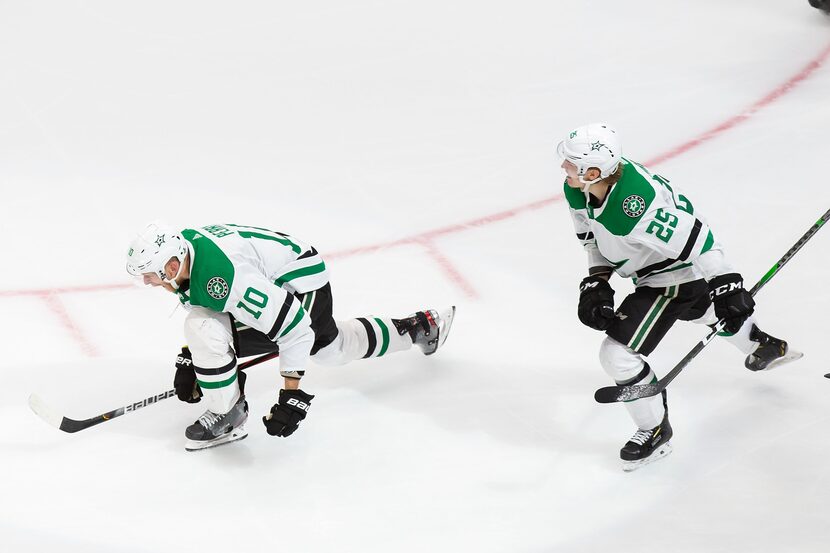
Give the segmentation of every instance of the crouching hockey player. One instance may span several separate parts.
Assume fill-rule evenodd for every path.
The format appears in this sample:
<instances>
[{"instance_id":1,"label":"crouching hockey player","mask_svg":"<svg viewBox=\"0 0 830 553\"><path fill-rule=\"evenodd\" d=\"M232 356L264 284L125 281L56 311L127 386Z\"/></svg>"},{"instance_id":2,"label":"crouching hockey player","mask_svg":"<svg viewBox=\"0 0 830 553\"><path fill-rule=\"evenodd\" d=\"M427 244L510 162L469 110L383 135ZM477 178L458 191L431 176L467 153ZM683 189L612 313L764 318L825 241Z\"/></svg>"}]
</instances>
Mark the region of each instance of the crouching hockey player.
<instances>
[{"instance_id":1,"label":"crouching hockey player","mask_svg":"<svg viewBox=\"0 0 830 553\"><path fill-rule=\"evenodd\" d=\"M262 419L269 435L290 436L307 415L313 396L298 388L309 358L323 365L338 365L362 358L378 357L417 346L428 356L446 342L456 308L420 311L404 318L367 317L335 322L332 315L332 295L325 263L315 248L291 236L261 228L232 225L211 225L194 229L175 230L158 224L149 224L132 242L127 255L127 271L148 285L161 287L176 294L189 311L183 327L187 345L177 358L174 385L179 400L192 403L205 399L207 411L186 429L187 450L201 450L247 437L248 405L244 395L245 373L237 370L237 358L278 351L284 384L277 402Z\"/></svg>"},{"instance_id":2,"label":"crouching hockey player","mask_svg":"<svg viewBox=\"0 0 830 553\"><path fill-rule=\"evenodd\" d=\"M753 316L755 301L743 285L743 277L728 263L721 245L688 198L676 187L639 164L622 157L620 141L615 131L605 124L593 124L574 129L556 148L567 176L564 189L576 233L588 255L589 275L581 281L578 314L581 323L606 333L599 352L601 366L618 385L636 385L656 382L656 375L645 360L678 319L711 325L725 318L725 338L747 355L744 366L752 371L762 371L801 356L789 350L786 342L761 331ZM666 391L660 395L624 403L638 430L620 451L624 471L633 470L670 453L673 432L668 418ZM608 281L613 272L634 281L635 291L626 297L615 312L614 291Z\"/></svg>"}]
</instances>

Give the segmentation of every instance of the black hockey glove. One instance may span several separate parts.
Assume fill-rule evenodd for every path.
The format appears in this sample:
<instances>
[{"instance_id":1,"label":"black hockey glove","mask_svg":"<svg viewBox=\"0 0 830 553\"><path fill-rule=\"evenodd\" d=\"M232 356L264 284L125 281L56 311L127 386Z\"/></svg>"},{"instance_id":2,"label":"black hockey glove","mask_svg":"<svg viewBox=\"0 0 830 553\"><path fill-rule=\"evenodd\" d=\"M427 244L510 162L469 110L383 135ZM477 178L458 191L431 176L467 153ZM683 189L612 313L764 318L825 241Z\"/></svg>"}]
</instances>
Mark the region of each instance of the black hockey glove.
<instances>
[{"instance_id":1,"label":"black hockey glove","mask_svg":"<svg viewBox=\"0 0 830 553\"><path fill-rule=\"evenodd\" d=\"M715 313L718 319L725 319L724 329L730 333L737 333L745 321L754 311L755 302L752 296L743 286L743 280L741 275L737 273L729 273L714 277L709 282L710 297L714 305Z\"/></svg>"},{"instance_id":2,"label":"black hockey glove","mask_svg":"<svg viewBox=\"0 0 830 553\"><path fill-rule=\"evenodd\" d=\"M174 378L174 386L176 394L179 400L189 403L195 403L199 402L203 394L196 381L196 374L193 366L192 357L188 347L184 346L181 353L177 356L175 364L176 370Z\"/></svg>"},{"instance_id":3,"label":"black hockey glove","mask_svg":"<svg viewBox=\"0 0 830 553\"><path fill-rule=\"evenodd\" d=\"M310 407L310 403L314 396L306 393L301 390L289 390L281 389L279 395L279 402L272 407L269 414L262 419L269 435L287 437L297 430L299 424L305 417Z\"/></svg>"},{"instance_id":4,"label":"black hockey glove","mask_svg":"<svg viewBox=\"0 0 830 553\"><path fill-rule=\"evenodd\" d=\"M583 279L580 285L580 295L578 307L578 317L583 324L597 330L606 330L611 324L615 318L614 303L614 291L606 279L596 276L590 276Z\"/></svg>"}]
</instances>

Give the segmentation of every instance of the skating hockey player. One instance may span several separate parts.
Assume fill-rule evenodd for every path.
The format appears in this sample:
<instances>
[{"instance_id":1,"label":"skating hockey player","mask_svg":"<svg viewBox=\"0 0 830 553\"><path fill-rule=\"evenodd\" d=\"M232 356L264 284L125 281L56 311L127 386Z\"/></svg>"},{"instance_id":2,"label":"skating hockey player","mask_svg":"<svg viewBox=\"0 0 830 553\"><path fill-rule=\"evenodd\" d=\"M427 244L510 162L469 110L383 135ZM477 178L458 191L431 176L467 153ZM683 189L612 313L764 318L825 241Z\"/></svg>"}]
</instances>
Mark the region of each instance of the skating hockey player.
<instances>
[{"instance_id":1,"label":"skating hockey player","mask_svg":"<svg viewBox=\"0 0 830 553\"><path fill-rule=\"evenodd\" d=\"M742 276L730 265L716 236L697 211L689 197L663 177L622 156L621 143L616 131L606 124L593 124L574 129L556 148L567 175L564 189L578 239L588 254L588 276L581 281L577 316L583 324L606 333L599 352L601 366L618 385L656 383L656 375L644 358L651 354L677 319L713 325L718 319L725 319L725 338L747 355L744 366L752 371L763 371L801 355L790 351L786 342L761 331L752 315L755 305L751 294L745 289ZM633 470L671 452L672 429L669 422L666 391L661 395L624 403L638 430L620 451L624 470ZM614 310L614 291L608 281L613 273L634 280L635 290Z\"/></svg>"},{"instance_id":2,"label":"skating hockey player","mask_svg":"<svg viewBox=\"0 0 830 553\"><path fill-rule=\"evenodd\" d=\"M379 357L418 346L427 356L433 353L447 340L456 308L420 311L403 318L367 317L335 322L332 312L332 294L325 263L315 248L292 236L261 228L226 224L176 230L154 222L143 229L131 243L127 256L127 271L148 285L160 287L176 294L188 312L183 328L187 345L177 358L174 386L180 400L192 403L205 399L207 411L185 430L188 451L208 448L247 437L248 405L244 395L245 373L237 370L237 358L279 351L280 372L285 381L277 402L262 419L269 435L290 436L307 415L313 396L298 388L310 357L323 365L338 365L362 358Z\"/></svg>"}]
</instances>

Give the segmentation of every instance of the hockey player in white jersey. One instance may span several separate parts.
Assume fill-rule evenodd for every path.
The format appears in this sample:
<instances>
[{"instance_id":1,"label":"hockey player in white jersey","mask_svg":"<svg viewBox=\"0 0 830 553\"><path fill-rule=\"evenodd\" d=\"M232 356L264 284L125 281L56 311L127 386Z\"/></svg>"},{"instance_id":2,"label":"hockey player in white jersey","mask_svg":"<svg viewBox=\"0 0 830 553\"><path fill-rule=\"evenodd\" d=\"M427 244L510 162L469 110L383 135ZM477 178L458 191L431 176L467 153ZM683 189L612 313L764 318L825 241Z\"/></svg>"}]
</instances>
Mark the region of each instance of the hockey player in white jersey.
<instances>
[{"instance_id":1,"label":"hockey player in white jersey","mask_svg":"<svg viewBox=\"0 0 830 553\"><path fill-rule=\"evenodd\" d=\"M187 345L177 358L174 386L180 400L192 403L205 399L207 411L185 430L188 450L203 449L245 438L248 406L244 393L245 373L237 370L237 358L279 351L280 372L285 381L277 402L262 419L269 435L290 436L305 418L314 397L298 387L310 357L323 365L338 365L362 358L378 357L417 346L427 355L434 353L447 339L456 308L420 311L404 318L372 317L335 321L332 315L332 297L326 265L314 247L292 236L261 228L227 224L177 230L154 223L143 229L129 247L126 270L148 285L159 286L177 294L182 304L189 310L183 329Z\"/></svg>"},{"instance_id":2,"label":"hockey player in white jersey","mask_svg":"<svg viewBox=\"0 0 830 553\"><path fill-rule=\"evenodd\" d=\"M787 343L760 330L753 317L754 299L744 287L742 277L729 263L716 236L696 210L689 198L663 177L622 156L620 140L614 129L604 124L593 124L574 129L557 147L566 175L564 189L578 239L588 254L588 276L581 280L578 317L585 325L607 333L599 352L601 365L619 386L654 383L657 377L644 358L651 353L678 319L713 325L719 319L725 319L725 338L746 354L745 367L759 372L801 355L788 350ZM661 395L624 403L638 430L620 451L624 470L631 470L670 453L672 432L668 417L666 391ZM634 280L635 290L614 310L614 291L608 281L613 273Z\"/></svg>"}]
</instances>

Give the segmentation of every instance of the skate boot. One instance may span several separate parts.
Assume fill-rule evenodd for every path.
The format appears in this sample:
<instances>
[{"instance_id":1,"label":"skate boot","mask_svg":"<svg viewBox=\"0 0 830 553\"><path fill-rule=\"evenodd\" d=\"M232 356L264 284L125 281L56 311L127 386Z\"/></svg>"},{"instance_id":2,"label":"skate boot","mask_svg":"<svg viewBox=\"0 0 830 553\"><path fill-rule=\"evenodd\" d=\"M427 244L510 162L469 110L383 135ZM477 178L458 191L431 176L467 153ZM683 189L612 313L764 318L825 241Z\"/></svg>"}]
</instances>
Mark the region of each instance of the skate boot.
<instances>
[{"instance_id":1,"label":"skate boot","mask_svg":"<svg viewBox=\"0 0 830 553\"><path fill-rule=\"evenodd\" d=\"M663 419L659 425L649 430L638 430L620 451L620 456L623 462L623 470L629 472L662 458L671 453L672 449L670 442L673 435L673 431L668 419L668 411L667 406ZM664 406L666 404L666 395L663 391Z\"/></svg>"},{"instance_id":2,"label":"skate boot","mask_svg":"<svg viewBox=\"0 0 830 553\"><path fill-rule=\"evenodd\" d=\"M778 339L763 332L754 323L749 336L751 341L760 343L755 351L746 358L745 363L745 367L753 371L759 371L768 370L785 363L791 361L801 358L803 354L796 351L790 350L786 341Z\"/></svg>"},{"instance_id":3,"label":"skate boot","mask_svg":"<svg viewBox=\"0 0 830 553\"><path fill-rule=\"evenodd\" d=\"M393 321L400 335L408 332L413 343L421 349L425 355L432 355L446 341L455 316L455 305L442 311L432 310L420 311L409 317Z\"/></svg>"},{"instance_id":4,"label":"skate boot","mask_svg":"<svg viewBox=\"0 0 830 553\"><path fill-rule=\"evenodd\" d=\"M186 429L185 434L187 441L185 448L188 451L193 451L210 448L243 439L248 435L244 425L248 417L248 404L243 395L227 414L217 414L208 410L196 421Z\"/></svg>"}]
</instances>

